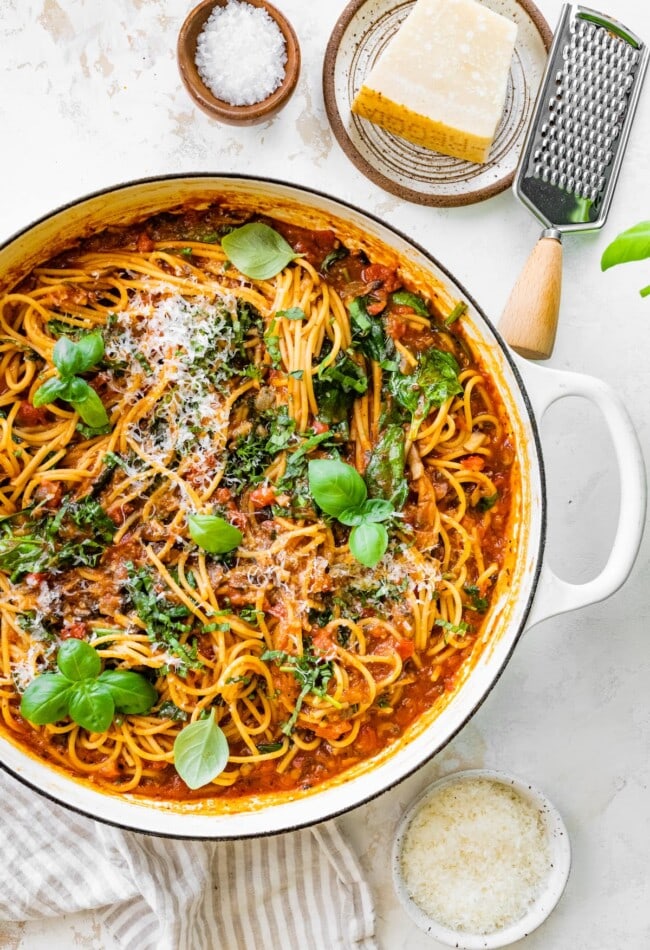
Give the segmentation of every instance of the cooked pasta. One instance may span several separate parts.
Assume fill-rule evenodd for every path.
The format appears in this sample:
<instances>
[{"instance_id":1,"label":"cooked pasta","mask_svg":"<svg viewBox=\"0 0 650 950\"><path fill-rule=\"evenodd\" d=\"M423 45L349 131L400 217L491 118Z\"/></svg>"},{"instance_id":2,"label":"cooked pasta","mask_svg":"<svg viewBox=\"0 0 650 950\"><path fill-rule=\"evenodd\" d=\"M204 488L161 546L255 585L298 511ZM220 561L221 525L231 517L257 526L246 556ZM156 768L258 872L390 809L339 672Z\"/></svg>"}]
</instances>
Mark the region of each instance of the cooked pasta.
<instances>
[{"instance_id":1,"label":"cooked pasta","mask_svg":"<svg viewBox=\"0 0 650 950\"><path fill-rule=\"evenodd\" d=\"M228 256L226 235L236 233L246 217L218 208L155 217L136 226L102 232L40 266L0 299L0 579L1 600L0 703L4 733L52 763L105 788L156 797L237 796L316 787L399 740L412 723L456 685L463 665L479 647L481 630L504 558L514 479L512 438L498 393L462 333L463 316L448 325L428 289L405 282L400 270L343 245L334 232L306 230L276 219L263 222L292 249L291 259L269 278L247 277ZM105 730L84 728L70 713L39 725L21 713L21 698L36 678L55 671L60 647L74 638L96 649L103 670L135 671L155 688L155 701L142 713L116 710ZM175 769L175 742L184 729L209 717L227 739L227 761L220 772L191 791ZM363 476L359 503L332 515L320 503L314 473L350 470ZM88 353L100 339L93 364L77 360L80 340ZM60 339L71 341L65 361L54 349Z\"/></svg>"}]
</instances>

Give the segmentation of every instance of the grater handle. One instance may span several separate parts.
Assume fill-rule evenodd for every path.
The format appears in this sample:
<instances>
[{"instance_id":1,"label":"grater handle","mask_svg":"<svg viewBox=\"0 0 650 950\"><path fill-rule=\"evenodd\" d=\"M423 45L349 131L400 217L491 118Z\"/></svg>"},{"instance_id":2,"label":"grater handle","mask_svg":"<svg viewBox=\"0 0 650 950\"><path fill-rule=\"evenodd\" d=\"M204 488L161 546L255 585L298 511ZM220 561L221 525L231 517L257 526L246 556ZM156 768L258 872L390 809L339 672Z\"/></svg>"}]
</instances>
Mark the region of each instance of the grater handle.
<instances>
[{"instance_id":1,"label":"grater handle","mask_svg":"<svg viewBox=\"0 0 650 950\"><path fill-rule=\"evenodd\" d=\"M511 293L500 320L499 329L506 342L522 356L531 359L548 359L552 352L555 340L560 305L562 274L562 247L560 230L549 228L543 231L539 241L531 253Z\"/></svg>"}]
</instances>

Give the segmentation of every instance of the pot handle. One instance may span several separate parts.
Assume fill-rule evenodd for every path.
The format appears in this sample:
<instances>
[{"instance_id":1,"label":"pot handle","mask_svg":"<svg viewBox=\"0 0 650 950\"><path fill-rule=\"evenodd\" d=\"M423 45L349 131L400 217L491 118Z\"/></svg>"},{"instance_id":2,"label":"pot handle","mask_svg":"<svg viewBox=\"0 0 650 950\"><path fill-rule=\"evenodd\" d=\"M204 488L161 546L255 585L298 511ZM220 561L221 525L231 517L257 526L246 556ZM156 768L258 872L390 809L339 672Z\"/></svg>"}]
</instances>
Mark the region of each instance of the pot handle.
<instances>
[{"instance_id":1,"label":"pot handle","mask_svg":"<svg viewBox=\"0 0 650 950\"><path fill-rule=\"evenodd\" d=\"M605 383L594 377L534 366L518 359L536 417L539 421L553 403L568 396L584 397L596 405L602 413L612 439L619 474L620 490L620 501L618 522L612 547L606 564L598 575L586 583L576 584L568 582L557 576L545 562L542 566L537 591L526 625L529 628L545 619L603 600L615 592L626 580L634 564L643 534L646 504L646 479L644 462L639 442L628 411L619 396Z\"/></svg>"}]
</instances>

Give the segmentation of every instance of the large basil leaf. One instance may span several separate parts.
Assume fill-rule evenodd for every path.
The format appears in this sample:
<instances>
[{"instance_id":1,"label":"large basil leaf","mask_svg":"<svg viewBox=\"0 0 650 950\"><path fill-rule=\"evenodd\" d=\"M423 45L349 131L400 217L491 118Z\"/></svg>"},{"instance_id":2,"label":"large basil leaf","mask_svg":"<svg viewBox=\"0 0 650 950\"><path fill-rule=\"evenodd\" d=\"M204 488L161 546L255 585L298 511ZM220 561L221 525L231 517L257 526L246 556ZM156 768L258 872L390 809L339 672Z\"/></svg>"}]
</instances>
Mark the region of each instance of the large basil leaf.
<instances>
[{"instance_id":1,"label":"large basil leaf","mask_svg":"<svg viewBox=\"0 0 650 950\"><path fill-rule=\"evenodd\" d=\"M193 514L187 517L190 536L197 545L212 554L220 554L229 552L238 546L243 538L241 531L220 516Z\"/></svg>"},{"instance_id":2,"label":"large basil leaf","mask_svg":"<svg viewBox=\"0 0 650 950\"><path fill-rule=\"evenodd\" d=\"M383 524L374 522L365 522L352 529L349 540L350 551L359 562L368 567L374 567L382 558L388 546L388 533L386 528Z\"/></svg>"},{"instance_id":3,"label":"large basil leaf","mask_svg":"<svg viewBox=\"0 0 650 950\"><path fill-rule=\"evenodd\" d=\"M84 679L72 685L68 710L71 717L76 723L91 732L101 733L107 731L111 724L115 710L114 702L109 689L97 679Z\"/></svg>"},{"instance_id":4,"label":"large basil leaf","mask_svg":"<svg viewBox=\"0 0 650 950\"><path fill-rule=\"evenodd\" d=\"M35 677L27 687L21 699L20 712L23 717L36 725L42 725L57 722L65 718L67 714L72 683L62 673L45 673Z\"/></svg>"},{"instance_id":5,"label":"large basil leaf","mask_svg":"<svg viewBox=\"0 0 650 950\"><path fill-rule=\"evenodd\" d=\"M229 753L227 738L215 721L213 709L207 719L195 721L181 730L174 743L174 764L177 772L189 788L196 789L210 783L221 773L227 764Z\"/></svg>"},{"instance_id":6,"label":"large basil leaf","mask_svg":"<svg viewBox=\"0 0 650 950\"><path fill-rule=\"evenodd\" d=\"M57 664L60 670L69 680L76 682L88 678L96 678L101 670L101 660L96 650L89 643L74 638L70 638L62 643L57 656Z\"/></svg>"},{"instance_id":7,"label":"large basil leaf","mask_svg":"<svg viewBox=\"0 0 650 950\"><path fill-rule=\"evenodd\" d=\"M116 711L128 714L143 714L149 712L153 705L157 702L158 694L154 686L143 676L133 671L125 670L106 670L98 677L98 682L107 687L113 699Z\"/></svg>"},{"instance_id":8,"label":"large basil leaf","mask_svg":"<svg viewBox=\"0 0 650 950\"><path fill-rule=\"evenodd\" d=\"M326 514L336 517L347 509L355 509L362 505L368 495L364 480L354 467L339 460L317 459L309 462L308 469L309 488L313 499Z\"/></svg>"},{"instance_id":9,"label":"large basil leaf","mask_svg":"<svg viewBox=\"0 0 650 950\"><path fill-rule=\"evenodd\" d=\"M265 224L257 222L247 224L230 232L222 238L222 247L229 259L242 274L255 280L265 280L274 277L297 256L291 247L277 231Z\"/></svg>"}]
</instances>

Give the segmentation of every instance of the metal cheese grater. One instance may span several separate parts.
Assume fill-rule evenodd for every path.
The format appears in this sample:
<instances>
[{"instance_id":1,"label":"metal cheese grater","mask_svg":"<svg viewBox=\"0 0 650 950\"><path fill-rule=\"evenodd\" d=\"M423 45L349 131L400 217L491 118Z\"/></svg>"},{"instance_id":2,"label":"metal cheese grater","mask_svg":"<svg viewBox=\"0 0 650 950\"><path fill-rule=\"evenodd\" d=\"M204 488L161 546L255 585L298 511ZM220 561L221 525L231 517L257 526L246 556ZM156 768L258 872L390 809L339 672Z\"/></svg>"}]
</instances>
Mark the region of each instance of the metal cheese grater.
<instances>
[{"instance_id":1,"label":"metal cheese grater","mask_svg":"<svg viewBox=\"0 0 650 950\"><path fill-rule=\"evenodd\" d=\"M540 242L528 262L504 312L499 328L508 342L523 355L535 358L549 357L554 343L561 276L555 269L561 265L561 233L597 229L605 223L648 62L648 48L639 37L617 21L586 7L564 4L514 183L515 194L546 226ZM534 292L539 299L544 297L544 272L548 278L550 295L558 299L542 302L541 325L535 314ZM555 308L555 317L545 311Z\"/></svg>"}]
</instances>

